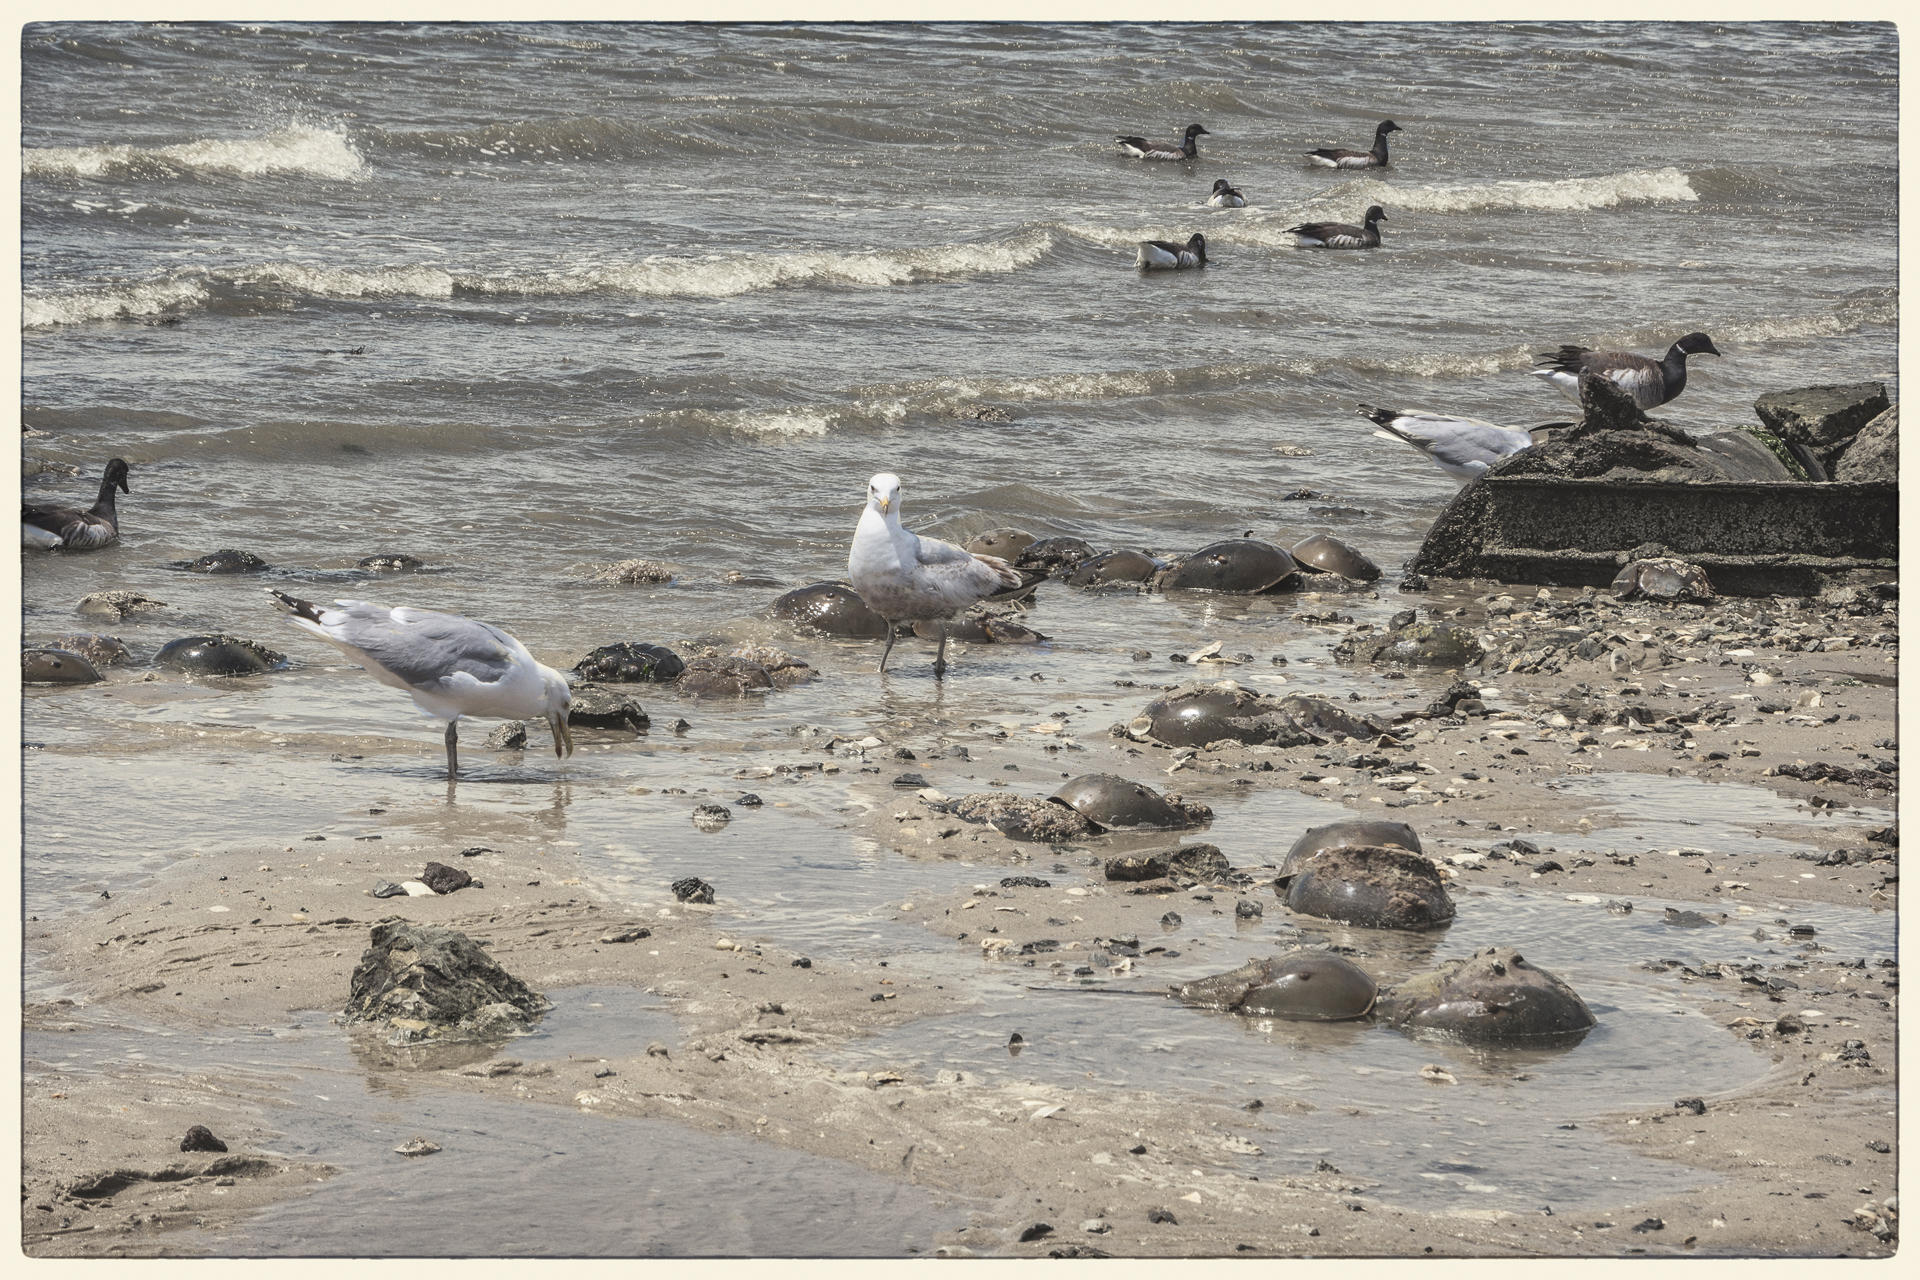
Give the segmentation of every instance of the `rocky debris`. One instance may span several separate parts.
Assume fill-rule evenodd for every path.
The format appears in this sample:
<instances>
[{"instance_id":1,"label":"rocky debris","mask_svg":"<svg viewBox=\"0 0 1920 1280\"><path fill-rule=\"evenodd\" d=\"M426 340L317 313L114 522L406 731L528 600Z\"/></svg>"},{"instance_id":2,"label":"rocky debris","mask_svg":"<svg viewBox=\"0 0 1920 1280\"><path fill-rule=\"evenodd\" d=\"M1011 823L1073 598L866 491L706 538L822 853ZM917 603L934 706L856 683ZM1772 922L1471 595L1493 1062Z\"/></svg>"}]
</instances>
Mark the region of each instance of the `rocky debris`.
<instances>
[{"instance_id":1,"label":"rocky debris","mask_svg":"<svg viewBox=\"0 0 1920 1280\"><path fill-rule=\"evenodd\" d=\"M697 697L739 698L772 690L775 686L771 673L757 663L741 658L700 657L688 662L677 683L682 691Z\"/></svg>"},{"instance_id":2,"label":"rocky debris","mask_svg":"<svg viewBox=\"0 0 1920 1280\"><path fill-rule=\"evenodd\" d=\"M620 642L595 648L574 665L572 674L586 681L604 681L609 683L668 682L678 677L686 665L671 649L649 643Z\"/></svg>"},{"instance_id":3,"label":"rocky debris","mask_svg":"<svg viewBox=\"0 0 1920 1280\"><path fill-rule=\"evenodd\" d=\"M1382 992L1376 1012L1387 1024L1402 1030L1478 1044L1562 1043L1580 1038L1597 1023L1591 1011L1572 988L1547 971L1534 967L1512 949L1491 947L1463 959L1446 962L1430 972L1410 978Z\"/></svg>"},{"instance_id":4,"label":"rocky debris","mask_svg":"<svg viewBox=\"0 0 1920 1280\"><path fill-rule=\"evenodd\" d=\"M1102 773L1082 775L1066 782L1049 799L1067 804L1098 827L1105 829L1131 829L1142 828L1177 829L1201 825L1211 820L1213 811L1206 805L1185 800L1177 794L1163 795L1152 788L1115 775Z\"/></svg>"},{"instance_id":5,"label":"rocky debris","mask_svg":"<svg viewBox=\"0 0 1920 1280\"><path fill-rule=\"evenodd\" d=\"M770 615L819 634L856 638L884 638L888 633L888 622L867 605L849 585L836 582L822 582L796 589L779 596L769 608Z\"/></svg>"},{"instance_id":6,"label":"rocky debris","mask_svg":"<svg viewBox=\"0 0 1920 1280\"><path fill-rule=\"evenodd\" d=\"M1832 781L1861 787L1869 790L1890 793L1897 789L1897 768L1892 761L1883 761L1883 768L1861 769L1833 765L1820 760L1812 763L1798 761L1774 767L1766 771L1768 776L1780 776L1806 781Z\"/></svg>"},{"instance_id":7,"label":"rocky debris","mask_svg":"<svg viewBox=\"0 0 1920 1280\"><path fill-rule=\"evenodd\" d=\"M22 650L22 678L24 684L81 684L97 682L104 679L94 665L78 653L56 648L30 648Z\"/></svg>"},{"instance_id":8,"label":"rocky debris","mask_svg":"<svg viewBox=\"0 0 1920 1280\"><path fill-rule=\"evenodd\" d=\"M1090 838L1098 833L1096 826L1066 803L997 793L973 793L936 808L966 822L989 825L1014 840L1055 843Z\"/></svg>"},{"instance_id":9,"label":"rocky debris","mask_svg":"<svg viewBox=\"0 0 1920 1280\"><path fill-rule=\"evenodd\" d=\"M132 655L125 643L115 637L94 633L71 633L53 638L43 647L78 654L96 667L127 664L132 661Z\"/></svg>"},{"instance_id":10,"label":"rocky debris","mask_svg":"<svg viewBox=\"0 0 1920 1280\"><path fill-rule=\"evenodd\" d=\"M263 572L271 567L268 562L256 554L241 549L223 549L197 558L185 564L185 569L190 572L219 575Z\"/></svg>"},{"instance_id":11,"label":"rocky debris","mask_svg":"<svg viewBox=\"0 0 1920 1280\"><path fill-rule=\"evenodd\" d=\"M710 904L714 902L715 891L713 886L701 878L691 876L674 881L670 887L678 901L695 904Z\"/></svg>"},{"instance_id":12,"label":"rocky debris","mask_svg":"<svg viewBox=\"0 0 1920 1280\"><path fill-rule=\"evenodd\" d=\"M732 813L724 804L706 803L697 806L692 812L692 820L696 828L709 833L718 831L731 822Z\"/></svg>"},{"instance_id":13,"label":"rocky debris","mask_svg":"<svg viewBox=\"0 0 1920 1280\"><path fill-rule=\"evenodd\" d=\"M389 918L373 926L370 945L353 972L345 1013L347 1021L386 1023L396 1044L474 1036L483 1028L524 1027L552 1007L549 1001L498 966L480 945L458 930Z\"/></svg>"},{"instance_id":14,"label":"rocky debris","mask_svg":"<svg viewBox=\"0 0 1920 1280\"><path fill-rule=\"evenodd\" d=\"M1445 926L1454 918L1454 904L1436 867L1422 855L1394 846L1337 846L1312 853L1294 863L1294 870L1276 879L1276 889L1292 912L1374 928L1421 930Z\"/></svg>"},{"instance_id":15,"label":"rocky debris","mask_svg":"<svg viewBox=\"0 0 1920 1280\"><path fill-rule=\"evenodd\" d=\"M638 734L646 732L650 726L650 719L640 703L621 692L587 682L573 684L569 721L570 728L620 731Z\"/></svg>"},{"instance_id":16,"label":"rocky debris","mask_svg":"<svg viewBox=\"0 0 1920 1280\"><path fill-rule=\"evenodd\" d=\"M121 622L133 615L152 612L171 607L165 602L135 591L111 590L88 594L77 602L77 612L86 616L104 616Z\"/></svg>"},{"instance_id":17,"label":"rocky debris","mask_svg":"<svg viewBox=\"0 0 1920 1280\"><path fill-rule=\"evenodd\" d=\"M1632 559L1613 581L1611 589L1618 598L1625 600L1640 598L1660 600L1704 601L1712 599L1715 593L1706 572L1697 565L1675 557L1661 557Z\"/></svg>"},{"instance_id":18,"label":"rocky debris","mask_svg":"<svg viewBox=\"0 0 1920 1280\"><path fill-rule=\"evenodd\" d=\"M468 872L436 861L429 861L419 877L420 882L425 883L436 895L445 895L467 887L481 887Z\"/></svg>"},{"instance_id":19,"label":"rocky debris","mask_svg":"<svg viewBox=\"0 0 1920 1280\"><path fill-rule=\"evenodd\" d=\"M214 1152L225 1153L229 1149L227 1144L214 1135L206 1126L197 1124L190 1127L178 1146L180 1151L187 1152Z\"/></svg>"},{"instance_id":20,"label":"rocky debris","mask_svg":"<svg viewBox=\"0 0 1920 1280\"><path fill-rule=\"evenodd\" d=\"M1365 1016L1375 1004L1377 988L1373 979L1355 964L1326 950L1296 949L1281 955L1251 960L1233 971L1173 986L1170 994L1181 1002L1203 1008L1293 1020L1318 1021L1348 1020Z\"/></svg>"},{"instance_id":21,"label":"rocky debris","mask_svg":"<svg viewBox=\"0 0 1920 1280\"><path fill-rule=\"evenodd\" d=\"M1832 478L1839 482L1898 482L1898 405L1893 405L1862 428L1840 455L1837 463L1831 470Z\"/></svg>"},{"instance_id":22,"label":"rocky debris","mask_svg":"<svg viewBox=\"0 0 1920 1280\"><path fill-rule=\"evenodd\" d=\"M245 676L283 668L287 665L287 656L254 641L222 633L179 638L164 645L153 659L155 665L191 674L215 676Z\"/></svg>"},{"instance_id":23,"label":"rocky debris","mask_svg":"<svg viewBox=\"0 0 1920 1280\"><path fill-rule=\"evenodd\" d=\"M365 557L357 562L356 567L362 570L387 573L410 572L423 568L426 563L421 559L406 553L384 552Z\"/></svg>"},{"instance_id":24,"label":"rocky debris","mask_svg":"<svg viewBox=\"0 0 1920 1280\"><path fill-rule=\"evenodd\" d=\"M1287 747L1326 742L1338 738L1376 738L1388 732L1384 726L1367 717L1353 714L1325 699L1303 695L1272 698L1232 682L1181 686L1154 700L1120 731L1129 737L1170 747L1204 747L1222 741Z\"/></svg>"},{"instance_id":25,"label":"rocky debris","mask_svg":"<svg viewBox=\"0 0 1920 1280\"><path fill-rule=\"evenodd\" d=\"M437 1153L443 1149L440 1145L417 1135L394 1149L395 1153L411 1158L421 1157Z\"/></svg>"},{"instance_id":26,"label":"rocky debris","mask_svg":"<svg viewBox=\"0 0 1920 1280\"><path fill-rule=\"evenodd\" d=\"M672 582L676 575L671 567L661 562L640 558L624 560L603 566L593 566L589 571L588 580L598 582L623 585L658 585Z\"/></svg>"},{"instance_id":27,"label":"rocky debris","mask_svg":"<svg viewBox=\"0 0 1920 1280\"><path fill-rule=\"evenodd\" d=\"M1155 585L1166 591L1182 590L1205 591L1232 594L1254 594L1277 588L1297 575L1298 567L1292 556L1282 548L1257 539L1240 538L1217 541L1177 561L1157 577Z\"/></svg>"},{"instance_id":28,"label":"rocky debris","mask_svg":"<svg viewBox=\"0 0 1920 1280\"><path fill-rule=\"evenodd\" d=\"M1451 623L1414 621L1393 628L1384 634L1350 636L1335 646L1334 655L1340 661L1365 661L1380 665L1419 666L1458 668L1476 665L1484 659L1485 653L1478 639L1471 630Z\"/></svg>"},{"instance_id":29,"label":"rocky debris","mask_svg":"<svg viewBox=\"0 0 1920 1280\"><path fill-rule=\"evenodd\" d=\"M1884 383L1865 382L1853 384L1834 384L1804 387L1761 395L1755 402L1755 411L1768 430L1790 445L1797 443L1811 451L1827 473L1832 474L1843 453L1868 424L1891 408Z\"/></svg>"}]
</instances>

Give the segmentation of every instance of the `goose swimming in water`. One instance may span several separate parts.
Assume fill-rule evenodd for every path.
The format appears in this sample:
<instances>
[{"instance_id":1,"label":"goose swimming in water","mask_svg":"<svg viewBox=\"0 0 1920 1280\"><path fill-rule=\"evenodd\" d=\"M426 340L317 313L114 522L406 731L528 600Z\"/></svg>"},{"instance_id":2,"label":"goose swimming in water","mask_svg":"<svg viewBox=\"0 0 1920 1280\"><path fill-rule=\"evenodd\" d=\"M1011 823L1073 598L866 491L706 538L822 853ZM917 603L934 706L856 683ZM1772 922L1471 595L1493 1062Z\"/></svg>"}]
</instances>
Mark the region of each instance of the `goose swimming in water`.
<instances>
[{"instance_id":1,"label":"goose swimming in water","mask_svg":"<svg viewBox=\"0 0 1920 1280\"><path fill-rule=\"evenodd\" d=\"M1564 345L1556 351L1539 354L1538 359L1544 367L1532 370L1533 375L1549 381L1577 404L1581 403L1579 379L1583 372L1606 378L1627 392L1644 412L1675 399L1686 387L1688 354L1720 354L1708 334L1694 331L1676 340L1661 361L1628 352L1604 352L1573 345Z\"/></svg>"},{"instance_id":2,"label":"goose swimming in water","mask_svg":"<svg viewBox=\"0 0 1920 1280\"><path fill-rule=\"evenodd\" d=\"M1312 150L1305 153L1314 165L1344 169L1387 167L1389 163L1386 134L1402 130L1391 120L1381 122L1376 128L1373 146L1369 151L1329 148Z\"/></svg>"},{"instance_id":3,"label":"goose swimming in water","mask_svg":"<svg viewBox=\"0 0 1920 1280\"><path fill-rule=\"evenodd\" d=\"M879 669L882 673L895 639L895 625L900 622L935 621L940 623L939 646L934 664L935 675L944 673L948 622L960 611L998 592L1027 585L1019 573L1001 558L970 553L953 543L918 536L900 525L899 477L881 472L870 479L867 501L851 544L848 565L850 583L866 605L888 621L888 634Z\"/></svg>"},{"instance_id":4,"label":"goose swimming in water","mask_svg":"<svg viewBox=\"0 0 1920 1280\"><path fill-rule=\"evenodd\" d=\"M1157 240L1139 242L1136 264L1141 270L1170 270L1203 267L1207 264L1205 237L1196 232L1185 244Z\"/></svg>"},{"instance_id":5,"label":"goose swimming in water","mask_svg":"<svg viewBox=\"0 0 1920 1280\"><path fill-rule=\"evenodd\" d=\"M45 549L64 548L78 550L93 549L111 544L119 538L114 492L130 493L127 481L129 466L125 459L115 458L108 461L95 504L87 511L65 506L22 503L22 546Z\"/></svg>"},{"instance_id":6,"label":"goose swimming in water","mask_svg":"<svg viewBox=\"0 0 1920 1280\"><path fill-rule=\"evenodd\" d=\"M1363 219L1364 226L1327 222L1308 223L1288 228L1288 233L1295 235L1300 247L1320 247L1336 249L1366 249L1379 247L1381 239L1377 224L1386 219L1383 208L1377 205L1368 207Z\"/></svg>"},{"instance_id":7,"label":"goose swimming in water","mask_svg":"<svg viewBox=\"0 0 1920 1280\"><path fill-rule=\"evenodd\" d=\"M1493 464L1536 443L1533 431L1503 426L1470 417L1438 414L1416 409L1388 410L1362 403L1357 406L1358 413L1383 429L1372 433L1382 438L1399 440L1423 452L1446 473L1469 481L1484 473ZM1552 422L1534 431L1570 425Z\"/></svg>"},{"instance_id":8,"label":"goose swimming in water","mask_svg":"<svg viewBox=\"0 0 1920 1280\"><path fill-rule=\"evenodd\" d=\"M1210 207L1221 208L1243 208L1247 203L1243 194L1235 189L1225 178L1215 180L1211 194L1206 202Z\"/></svg>"},{"instance_id":9,"label":"goose swimming in water","mask_svg":"<svg viewBox=\"0 0 1920 1280\"><path fill-rule=\"evenodd\" d=\"M1195 123L1187 126L1182 142L1149 141L1138 136L1119 136L1116 140L1131 156L1142 159L1172 161L1189 161L1197 158L1196 136L1210 133L1202 125Z\"/></svg>"}]
</instances>

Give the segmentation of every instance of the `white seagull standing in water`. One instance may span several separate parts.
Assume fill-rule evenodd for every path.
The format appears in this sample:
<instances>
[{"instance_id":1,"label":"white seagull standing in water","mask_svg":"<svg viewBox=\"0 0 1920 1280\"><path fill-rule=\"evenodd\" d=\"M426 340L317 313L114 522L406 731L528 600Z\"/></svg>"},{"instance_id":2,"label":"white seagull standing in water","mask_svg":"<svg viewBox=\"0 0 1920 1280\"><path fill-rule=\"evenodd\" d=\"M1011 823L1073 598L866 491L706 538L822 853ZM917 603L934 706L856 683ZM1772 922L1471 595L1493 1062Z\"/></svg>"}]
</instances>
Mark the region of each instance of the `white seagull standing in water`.
<instances>
[{"instance_id":1,"label":"white seagull standing in water","mask_svg":"<svg viewBox=\"0 0 1920 1280\"><path fill-rule=\"evenodd\" d=\"M855 532L848 563L850 582L865 603L888 621L888 635L879 670L883 672L895 638L895 623L936 619L940 624L940 642L934 665L935 675L944 673L948 621L959 612L998 591L1020 587L1024 580L1004 559L974 554L942 540L920 537L900 525L898 476L881 472L870 479L866 505Z\"/></svg>"},{"instance_id":2,"label":"white seagull standing in water","mask_svg":"<svg viewBox=\"0 0 1920 1280\"><path fill-rule=\"evenodd\" d=\"M445 736L449 781L457 779L457 721L462 714L509 720L544 716L551 726L556 756L565 757L574 749L568 722L571 694L564 675L536 661L516 638L494 626L457 615L402 606L391 609L363 601L337 599L331 607L319 606L268 588L268 592L296 625L336 646L381 683L408 692L422 712L448 721Z\"/></svg>"}]
</instances>

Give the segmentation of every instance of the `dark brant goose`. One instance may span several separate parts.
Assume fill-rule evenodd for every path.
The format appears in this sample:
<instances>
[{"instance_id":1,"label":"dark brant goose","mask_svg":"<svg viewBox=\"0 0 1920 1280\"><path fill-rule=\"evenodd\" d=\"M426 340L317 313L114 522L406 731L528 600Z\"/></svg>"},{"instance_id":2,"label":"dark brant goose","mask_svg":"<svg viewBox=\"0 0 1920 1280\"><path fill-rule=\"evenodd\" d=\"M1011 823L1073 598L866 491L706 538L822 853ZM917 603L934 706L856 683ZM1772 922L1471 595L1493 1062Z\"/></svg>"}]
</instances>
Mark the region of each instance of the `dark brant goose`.
<instances>
[{"instance_id":1,"label":"dark brant goose","mask_svg":"<svg viewBox=\"0 0 1920 1280\"><path fill-rule=\"evenodd\" d=\"M1400 131L1400 127L1389 119L1377 125L1373 146L1369 151L1329 148L1316 149L1305 153L1315 165L1345 169L1384 167L1389 165L1387 133Z\"/></svg>"},{"instance_id":2,"label":"dark brant goose","mask_svg":"<svg viewBox=\"0 0 1920 1280\"><path fill-rule=\"evenodd\" d=\"M1133 157L1154 160L1183 161L1197 159L1196 136L1209 133L1201 124L1194 123L1187 126L1182 143L1150 141L1137 136L1120 136L1116 141Z\"/></svg>"},{"instance_id":3,"label":"dark brant goose","mask_svg":"<svg viewBox=\"0 0 1920 1280\"><path fill-rule=\"evenodd\" d=\"M1206 266L1206 244L1203 234L1195 233L1184 245L1165 241L1144 241L1139 244L1136 265L1143 270L1171 270Z\"/></svg>"},{"instance_id":4,"label":"dark brant goose","mask_svg":"<svg viewBox=\"0 0 1920 1280\"><path fill-rule=\"evenodd\" d=\"M1222 208L1242 208L1246 206L1244 195L1236 189L1225 178L1215 180L1211 194L1206 203L1211 207Z\"/></svg>"},{"instance_id":5,"label":"dark brant goose","mask_svg":"<svg viewBox=\"0 0 1920 1280\"><path fill-rule=\"evenodd\" d=\"M1363 219L1364 226L1326 222L1308 223L1288 228L1288 233L1295 235L1300 247L1321 247L1339 249L1378 248L1381 242L1377 223L1386 220L1382 206L1375 205L1368 208Z\"/></svg>"},{"instance_id":6,"label":"dark brant goose","mask_svg":"<svg viewBox=\"0 0 1920 1280\"><path fill-rule=\"evenodd\" d=\"M1721 354L1706 333L1692 332L1675 341L1661 361L1628 352L1604 352L1567 344L1554 351L1537 356L1543 367L1530 371L1553 384L1577 404L1581 403L1579 379L1582 372L1605 377L1629 393L1639 408L1646 411L1673 400L1684 390L1687 379L1686 357L1690 354Z\"/></svg>"},{"instance_id":7,"label":"dark brant goose","mask_svg":"<svg viewBox=\"0 0 1920 1280\"><path fill-rule=\"evenodd\" d=\"M127 482L129 467L125 459L113 458L107 464L96 501L90 509L84 510L63 506L22 503L22 546L48 549L64 547L79 550L99 548L119 539L114 491L130 492Z\"/></svg>"},{"instance_id":8,"label":"dark brant goose","mask_svg":"<svg viewBox=\"0 0 1920 1280\"><path fill-rule=\"evenodd\" d=\"M1384 439L1399 439L1424 453L1445 472L1466 481L1483 474L1493 464L1536 443L1532 431L1502 426L1470 417L1439 414L1415 409L1387 410L1362 403L1357 406L1358 413L1383 429L1373 433ZM1553 422L1535 430L1570 425Z\"/></svg>"}]
</instances>

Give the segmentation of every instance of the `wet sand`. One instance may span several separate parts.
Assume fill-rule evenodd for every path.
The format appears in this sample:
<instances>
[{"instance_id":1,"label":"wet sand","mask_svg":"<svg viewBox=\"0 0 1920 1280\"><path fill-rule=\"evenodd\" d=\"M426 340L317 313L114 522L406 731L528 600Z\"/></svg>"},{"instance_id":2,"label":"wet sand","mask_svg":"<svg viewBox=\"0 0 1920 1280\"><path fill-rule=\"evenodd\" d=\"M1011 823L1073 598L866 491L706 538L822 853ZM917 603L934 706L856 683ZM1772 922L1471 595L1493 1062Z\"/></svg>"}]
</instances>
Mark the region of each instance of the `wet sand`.
<instances>
[{"instance_id":1,"label":"wet sand","mask_svg":"<svg viewBox=\"0 0 1920 1280\"><path fill-rule=\"evenodd\" d=\"M1890 822L1897 653L1893 604L1863 593L1851 602L1603 606L1618 640L1597 661L1552 654L1527 672L1499 658L1473 681L1497 690L1485 714L1413 720L1398 743L1172 751L1073 718L1006 728L981 724L934 734L875 725L876 743L802 735L741 757L740 787L777 799L833 778L867 800L835 818L927 880L872 921L922 949L905 965L864 962L857 953L809 955L803 932L675 901L666 886L608 885L557 842L477 842L454 834L404 844L313 838L305 829L185 860L87 910L26 923L26 947L59 995L26 1008L23 1231L29 1256L150 1256L215 1251L219 1237L266 1207L357 1171L302 1157L281 1146L278 1102L252 1072L119 1064L105 1073L60 1058L61 1037L95 1032L267 1035L345 1004L347 981L375 921L398 915L480 939L502 967L558 1000L579 989L643 991L672 1011L674 1033L643 1045L606 1026L605 1049L543 1060L514 1044L432 1052L387 1049L364 1030L349 1033L368 1079L404 1079L406 1090L472 1093L539 1114L555 1107L606 1118L663 1121L856 1165L937 1196L947 1224L929 1230L920 1251L1015 1256L1623 1256L1631 1254L1883 1256L1895 1192L1895 1004L1898 974L1888 926L1881 949L1791 934L1797 915L1837 909L1896 910L1897 847L1871 838ZM1732 1088L1609 1111L1603 1101L1582 1135L1673 1166L1685 1191L1610 1202L1603 1187L1577 1206L1423 1212L1344 1172L1338 1144L1319 1159L1277 1160L1289 1113L1327 1108L1262 1086L1206 1094L1071 1083L1007 1062L1005 1071L874 1066L858 1052L888 1034L978 1016L980 973L1069 990L1085 980L1146 992L1206 954L1209 972L1273 950L1275 925L1352 948L1352 959L1373 970L1404 968L1400 937L1292 917L1272 891L1274 869L1300 826L1220 845L1234 867L1252 878L1180 888L1106 881L1100 864L1113 853L1176 843L1177 837L1099 837L1060 849L1023 844L941 814L893 778L906 769L942 796L987 789L1042 795L1062 772L1112 771L1223 809L1267 793L1294 793L1414 824L1460 907L1447 937L1505 945L1499 904L1525 896L1592 912L1595 929L1679 904L1706 918L1640 947L1640 965L1677 1005L1704 1016L1754 1053L1753 1072ZM1405 595L1408 607L1462 609L1459 620L1515 648L1523 666L1547 645L1572 590ZM1823 851L1857 851L1817 863L1766 847L1764 841L1662 839L1684 826L1689 786L1731 784L1779 801L1757 829ZM458 865L484 883L447 896L369 897L370 886L431 860ZM1191 678L1233 678L1266 692L1285 668L1139 663L1138 700ZM1425 708L1447 681L1433 672L1386 680L1364 709L1396 715ZM1769 959L1753 966L1699 963L1691 940L1700 929L1750 935ZM1198 947L1203 921L1235 919L1236 903L1257 901L1266 932ZM207 1123L231 1147L226 1157L177 1151L180 1134ZM1773 772L1797 761L1865 771L1846 780L1802 781ZM1408 1098L1460 1087L1407 1074ZM1104 940L1133 936L1140 954L1117 961ZM1147 998L1088 994L1112 1002L1114 1021ZM1653 711L1650 724L1611 713L1626 705Z\"/></svg>"}]
</instances>

